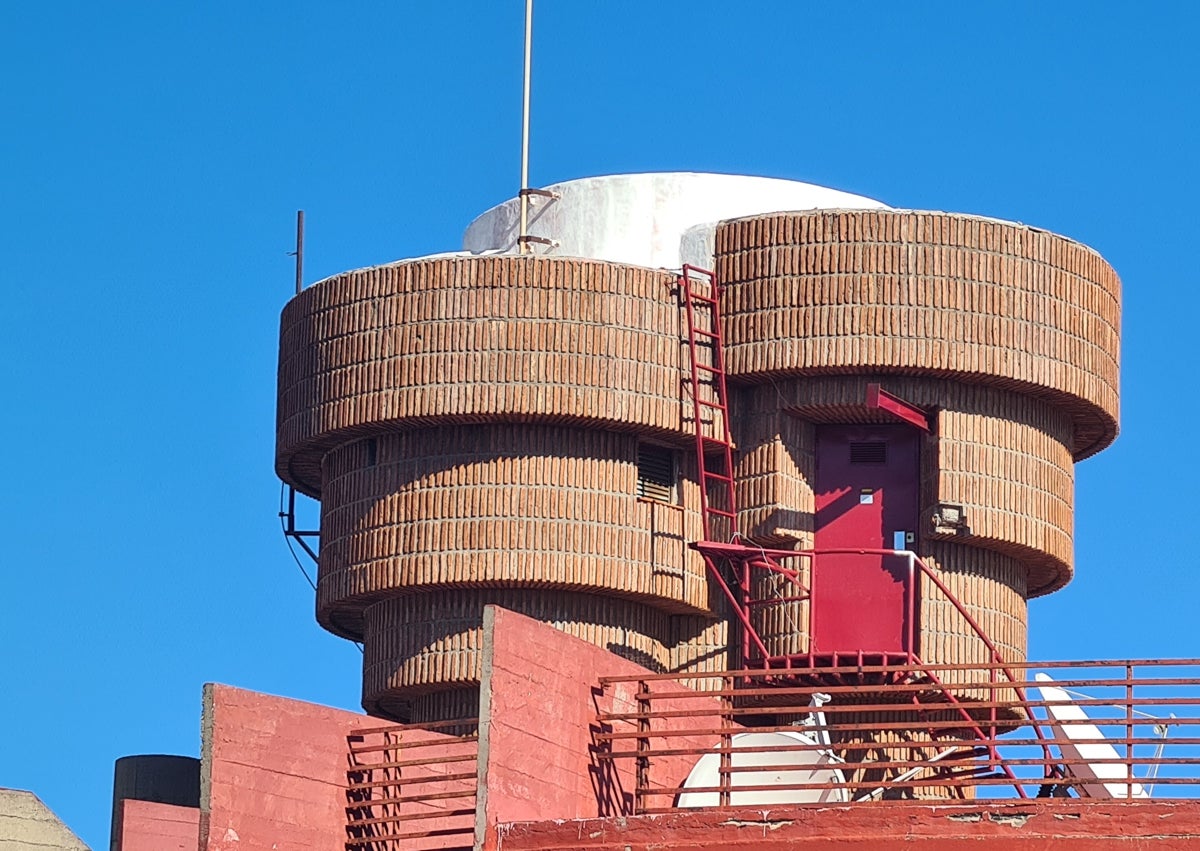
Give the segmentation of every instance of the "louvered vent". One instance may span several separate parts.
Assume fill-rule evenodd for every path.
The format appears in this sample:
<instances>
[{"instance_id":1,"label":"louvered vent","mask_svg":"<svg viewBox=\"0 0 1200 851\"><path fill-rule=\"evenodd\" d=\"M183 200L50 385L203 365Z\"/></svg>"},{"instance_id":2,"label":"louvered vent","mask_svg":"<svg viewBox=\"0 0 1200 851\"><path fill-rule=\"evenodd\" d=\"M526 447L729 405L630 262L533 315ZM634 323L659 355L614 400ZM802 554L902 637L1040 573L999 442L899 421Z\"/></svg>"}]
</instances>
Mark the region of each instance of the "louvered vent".
<instances>
[{"instance_id":1,"label":"louvered vent","mask_svg":"<svg viewBox=\"0 0 1200 851\"><path fill-rule=\"evenodd\" d=\"M676 495L676 483L675 452L670 449L653 445L641 444L638 449L638 472L637 493L638 497L674 503Z\"/></svg>"},{"instance_id":2,"label":"louvered vent","mask_svg":"<svg viewBox=\"0 0 1200 851\"><path fill-rule=\"evenodd\" d=\"M880 441L862 441L858 442L852 441L850 445L850 462L865 464L883 464L887 462L887 443Z\"/></svg>"}]
</instances>

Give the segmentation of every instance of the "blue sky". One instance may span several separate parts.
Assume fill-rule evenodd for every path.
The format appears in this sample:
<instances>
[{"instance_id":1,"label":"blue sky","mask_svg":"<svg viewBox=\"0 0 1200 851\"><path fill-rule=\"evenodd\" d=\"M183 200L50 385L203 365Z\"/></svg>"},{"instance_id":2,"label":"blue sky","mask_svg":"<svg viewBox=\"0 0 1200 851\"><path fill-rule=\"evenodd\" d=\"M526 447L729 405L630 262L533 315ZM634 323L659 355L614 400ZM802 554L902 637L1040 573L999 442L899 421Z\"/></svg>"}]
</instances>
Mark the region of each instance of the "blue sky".
<instances>
[{"instance_id":1,"label":"blue sky","mask_svg":"<svg viewBox=\"0 0 1200 851\"><path fill-rule=\"evenodd\" d=\"M129 3L6 3L0 11L0 333L6 485L0 492L0 785L33 789L96 849L107 846L112 760L127 753L198 753L201 683L214 680L346 707L357 707L360 651L316 627L311 595L279 536L273 457L273 400L278 314L291 290L294 210L308 210L307 277L456 247L469 219L517 190L522 6L520 0L364 3ZM1200 458L1189 432L1200 416L1193 384L1198 312L1196 196L1200 196L1197 12L1181 2L1143 10L1116 4L838 4L539 0L536 23L532 177L534 184L621 171L698 170L759 174L805 180L876 197L895 206L967 212L1023 221L1092 244L1124 278L1123 433L1113 448L1078 467L1077 578L1065 591L1031 603L1032 658L1200 656L1195 624L1200 582L1195 505Z\"/></svg>"}]
</instances>

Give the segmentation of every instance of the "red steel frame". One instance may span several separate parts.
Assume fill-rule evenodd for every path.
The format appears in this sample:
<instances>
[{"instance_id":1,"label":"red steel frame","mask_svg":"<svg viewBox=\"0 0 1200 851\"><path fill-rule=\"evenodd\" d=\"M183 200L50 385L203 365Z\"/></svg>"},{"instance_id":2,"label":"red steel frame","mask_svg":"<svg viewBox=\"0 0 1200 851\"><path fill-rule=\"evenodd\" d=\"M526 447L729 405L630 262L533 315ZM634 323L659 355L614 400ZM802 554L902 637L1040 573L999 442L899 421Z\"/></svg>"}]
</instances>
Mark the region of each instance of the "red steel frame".
<instances>
[{"instance_id":1,"label":"red steel frame","mask_svg":"<svg viewBox=\"0 0 1200 851\"><path fill-rule=\"evenodd\" d=\"M997 725L996 708L991 707L990 736L938 676L922 662L917 652L918 579L927 580L951 603L988 650L992 678L1002 671L1022 703L1028 698L992 640L953 593L914 552L877 549L850 549L810 551L768 549L745 542L738 528L728 397L720 313L720 285L714 272L684 264L677 283L686 311L695 439L704 539L692 545L704 558L708 571L730 603L742 629L742 668L788 671L817 670L820 664L812 653L772 656L752 622L750 612L757 606L808 599L810 618L817 602L800 580L801 574L780 564L787 559L851 554L894 556L908 558L907 628L905 656L897 662L911 668L910 677L919 677L937 687L981 741L986 741L990 756L999 762L995 747ZM872 384L868 388L868 403L928 431L928 414ZM794 596L756 599L752 595L752 570L764 570L785 577L796 589ZM715 436L705 435L703 413L710 409L720 419ZM728 542L714 539L715 519L729 523ZM1049 760L1049 738L1036 722L1031 725ZM735 594L724 576L723 565L731 566L738 586ZM711 365L700 363L698 348L711 347ZM708 485L715 482L723 498L712 499ZM693 284L700 279L707 284L708 294L697 292ZM861 668L864 663L863 653L846 655ZM701 374L709 375L711 398L703 398L706 389ZM709 459L715 453L721 470L709 470ZM708 311L709 327L700 327L700 312ZM830 663L838 667L840 654L833 653ZM1000 761L1004 772L1015 781L1010 769ZM884 656L883 665L893 661ZM1018 783L1017 792L1025 796Z\"/></svg>"}]
</instances>

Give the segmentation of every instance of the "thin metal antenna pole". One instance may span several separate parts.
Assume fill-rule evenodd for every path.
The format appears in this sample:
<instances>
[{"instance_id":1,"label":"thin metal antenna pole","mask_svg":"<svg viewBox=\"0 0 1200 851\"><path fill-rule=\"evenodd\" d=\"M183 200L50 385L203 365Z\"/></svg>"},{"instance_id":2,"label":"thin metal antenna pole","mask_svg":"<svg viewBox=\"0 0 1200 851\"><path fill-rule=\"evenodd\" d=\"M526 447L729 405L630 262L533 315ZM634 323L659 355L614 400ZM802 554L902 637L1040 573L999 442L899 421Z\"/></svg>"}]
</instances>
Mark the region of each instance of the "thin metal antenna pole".
<instances>
[{"instance_id":1,"label":"thin metal antenna pole","mask_svg":"<svg viewBox=\"0 0 1200 851\"><path fill-rule=\"evenodd\" d=\"M526 0L525 21L522 132L521 167L520 220L520 237L518 241L520 253L527 253L528 249L527 240L523 239L528 235L528 194L524 190L529 189L528 174L531 57L533 0Z\"/></svg>"},{"instance_id":2,"label":"thin metal antenna pole","mask_svg":"<svg viewBox=\"0 0 1200 851\"><path fill-rule=\"evenodd\" d=\"M303 259L304 237L304 219L305 215L303 210L298 210L297 215L296 248L294 254L296 259L295 268L295 290L296 294L300 294L303 288Z\"/></svg>"}]
</instances>

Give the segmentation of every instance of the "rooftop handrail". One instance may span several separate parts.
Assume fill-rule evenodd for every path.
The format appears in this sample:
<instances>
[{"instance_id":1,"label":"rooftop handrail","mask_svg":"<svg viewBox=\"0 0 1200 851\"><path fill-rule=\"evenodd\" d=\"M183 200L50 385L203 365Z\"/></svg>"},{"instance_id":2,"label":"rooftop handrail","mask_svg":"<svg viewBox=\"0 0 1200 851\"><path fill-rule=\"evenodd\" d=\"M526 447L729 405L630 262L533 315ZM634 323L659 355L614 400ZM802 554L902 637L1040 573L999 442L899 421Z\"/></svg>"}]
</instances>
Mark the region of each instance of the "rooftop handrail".
<instances>
[{"instance_id":1,"label":"rooftop handrail","mask_svg":"<svg viewBox=\"0 0 1200 851\"><path fill-rule=\"evenodd\" d=\"M764 602L751 598L751 570L756 567L781 575L808 594L810 623L817 604L812 587L803 587L798 571L788 571L777 563L790 558L808 558L813 565L822 557L849 555L867 555L905 558L909 573L905 597L906 651L908 660L939 688L981 739L995 738L996 714L992 712L990 738L938 675L924 667L916 651L917 595L918 579L927 579L951 604L988 651L992 680L998 671L1012 683L1020 700L1027 703L1027 696L996 645L963 603L923 560L913 551L870 547L853 547L799 550L768 549L748 541L739 535L730 543L703 541L692 545L700 551L742 626L744 662L750 662L752 645L761 655L764 667L772 668L772 655L753 624L750 615L751 608ZM739 581L741 595L734 594L718 566L719 558L735 561L741 574ZM1050 760L1049 737L1042 731L1037 718L1029 712L1029 721L1042 746L1046 760ZM1001 769L1011 777L1011 772L1005 765ZM994 691L997 683L991 682L988 687ZM791 667L789 658L784 660L786 667ZM1025 794L1018 784L1018 794Z\"/></svg>"},{"instance_id":2,"label":"rooftop handrail","mask_svg":"<svg viewBox=\"0 0 1200 851\"><path fill-rule=\"evenodd\" d=\"M1145 677L1127 661L974 663L975 674L956 679L951 687L959 692L995 688L994 699L964 705L977 713L999 708L1003 719L984 737L975 738L950 704L923 704L928 717L920 719L909 695L931 685L866 686L878 699L867 706L840 701L838 695L862 694L862 683L828 686L813 683L777 686L779 670L707 672L725 682L718 692L695 691L672 684L670 675L605 677L605 685L638 684L622 704L598 713L597 757L615 761L638 759L656 768L637 785L638 812L661 812L677 807L666 799L682 792L721 792L735 807L753 789L798 793L829 790L832 780L777 783L764 773L794 765L797 754L822 752L827 745L799 740L789 744L741 748L730 734L806 731L792 720L807 713L813 691L829 692L834 700L822 704L822 728L832 735L840 787L850 800L911 797L955 798L972 788L1010 787L1021 797L1060 795L1069 787L1075 794L1142 799L1142 782L1155 782L1167 797L1200 796L1200 660L1146 659ZM1062 704L1061 698L1016 696L1034 685L1032 669L1060 670L1065 676L1053 682L1069 689L1085 682L1105 686L1070 704L1088 711L1080 720L1042 721L1034 714ZM1041 733L1053 725L1068 729L1074 724L1094 726L1096 737L1073 740L1111 745L1107 756L1059 746L1053 753ZM727 755L718 785L684 783L687 767L710 753ZM1157 722L1166 720L1179 731L1165 740ZM841 666L836 672L847 677L864 673L855 666ZM836 679L833 669L819 668L810 673ZM780 755L747 762L751 753ZM1016 682L998 682L1009 668ZM904 671L904 664L870 668ZM903 735L922 727L928 736ZM968 665L940 666L970 672ZM761 700L774 690L777 699Z\"/></svg>"}]
</instances>

